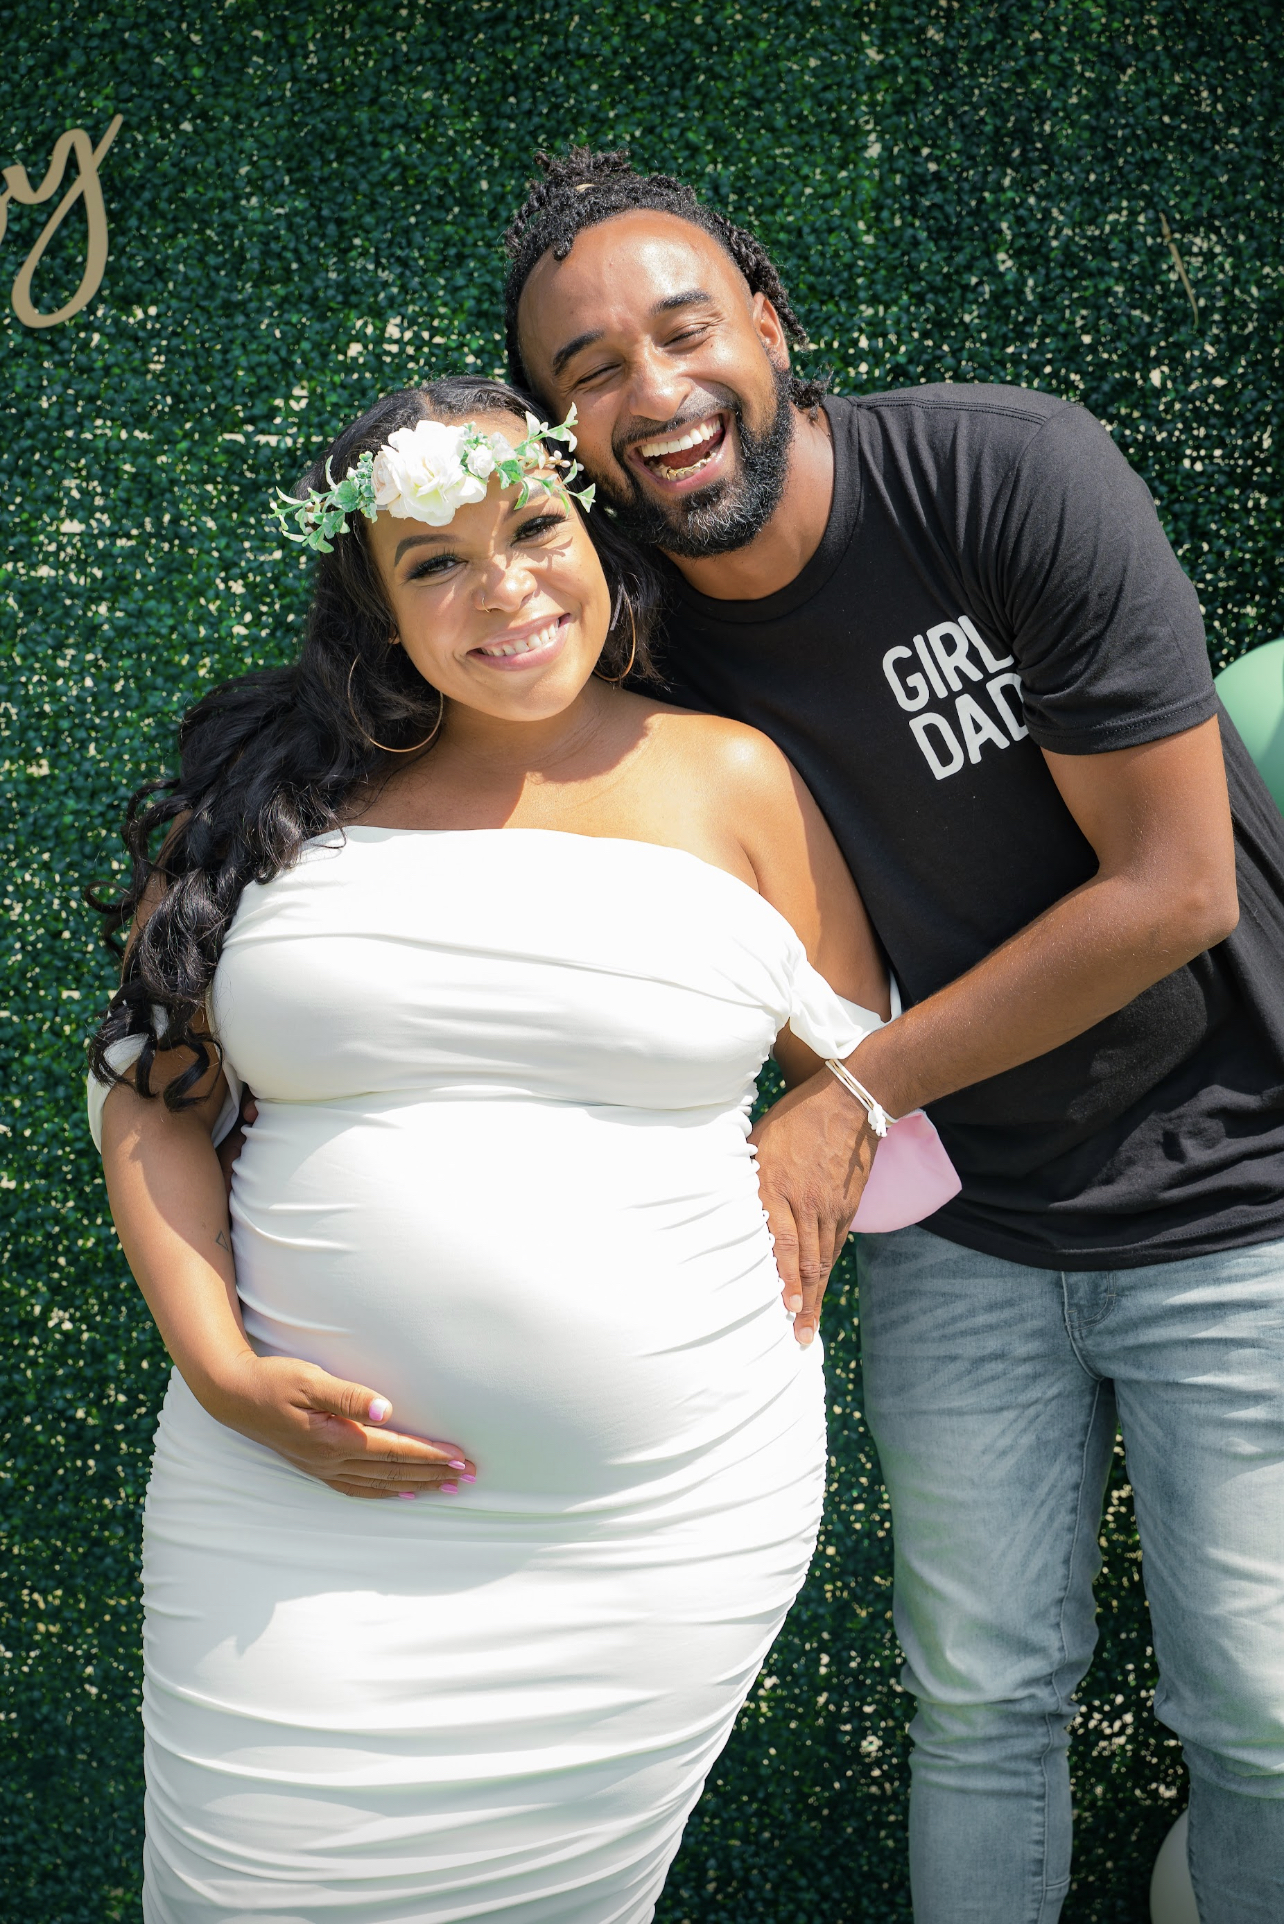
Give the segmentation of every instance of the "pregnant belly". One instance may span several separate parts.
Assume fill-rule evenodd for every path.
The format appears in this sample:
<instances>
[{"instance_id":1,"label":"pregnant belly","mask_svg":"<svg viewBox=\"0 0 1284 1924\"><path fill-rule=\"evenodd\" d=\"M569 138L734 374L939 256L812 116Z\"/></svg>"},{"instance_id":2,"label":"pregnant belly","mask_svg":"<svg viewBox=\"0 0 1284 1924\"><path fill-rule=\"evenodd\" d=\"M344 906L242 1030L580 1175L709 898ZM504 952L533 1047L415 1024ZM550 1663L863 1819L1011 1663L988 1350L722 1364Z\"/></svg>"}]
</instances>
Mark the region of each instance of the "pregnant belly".
<instances>
[{"instance_id":1,"label":"pregnant belly","mask_svg":"<svg viewBox=\"0 0 1284 1924\"><path fill-rule=\"evenodd\" d=\"M391 1103L263 1106L237 1167L233 1199L235 1258L247 1329L257 1348L303 1357L392 1398L395 1427L460 1443L478 1463L477 1501L501 1506L610 1501L647 1487L658 1504L731 1456L813 1453L821 1398L818 1356L794 1344L758 1199L755 1171L738 1115L680 1117L519 1101L432 1100Z\"/></svg>"}]
</instances>

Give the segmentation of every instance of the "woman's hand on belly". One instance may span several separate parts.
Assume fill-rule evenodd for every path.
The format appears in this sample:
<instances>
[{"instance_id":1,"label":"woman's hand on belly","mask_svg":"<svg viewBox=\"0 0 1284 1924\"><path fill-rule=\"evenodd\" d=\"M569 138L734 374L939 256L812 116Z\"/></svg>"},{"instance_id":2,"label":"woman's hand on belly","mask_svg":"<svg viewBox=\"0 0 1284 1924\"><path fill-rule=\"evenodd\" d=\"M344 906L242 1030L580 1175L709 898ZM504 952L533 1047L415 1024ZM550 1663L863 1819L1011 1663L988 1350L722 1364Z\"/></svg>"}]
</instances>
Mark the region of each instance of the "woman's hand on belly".
<instances>
[{"instance_id":1,"label":"woman's hand on belly","mask_svg":"<svg viewBox=\"0 0 1284 1924\"><path fill-rule=\"evenodd\" d=\"M220 1363L216 1379L202 1384L201 1403L219 1422L280 1455L294 1467L343 1494L363 1498L410 1497L455 1492L459 1481L475 1481L475 1466L454 1443L427 1440L386 1428L392 1405L366 1387L334 1377L320 1367L295 1358L259 1356L249 1349Z\"/></svg>"},{"instance_id":2,"label":"woman's hand on belly","mask_svg":"<svg viewBox=\"0 0 1284 1924\"><path fill-rule=\"evenodd\" d=\"M455 1492L458 1478L473 1481L475 1468L458 1446L388 1430L391 1402L375 1392L294 1357L258 1355L247 1339L238 1298L224 1178L209 1135L210 1117L194 1107L178 1113L122 1084L111 1091L103 1108L103 1157L113 1216L123 1247L171 1356L198 1401L217 1421L278 1453L294 1466L343 1494L369 1498Z\"/></svg>"}]
</instances>

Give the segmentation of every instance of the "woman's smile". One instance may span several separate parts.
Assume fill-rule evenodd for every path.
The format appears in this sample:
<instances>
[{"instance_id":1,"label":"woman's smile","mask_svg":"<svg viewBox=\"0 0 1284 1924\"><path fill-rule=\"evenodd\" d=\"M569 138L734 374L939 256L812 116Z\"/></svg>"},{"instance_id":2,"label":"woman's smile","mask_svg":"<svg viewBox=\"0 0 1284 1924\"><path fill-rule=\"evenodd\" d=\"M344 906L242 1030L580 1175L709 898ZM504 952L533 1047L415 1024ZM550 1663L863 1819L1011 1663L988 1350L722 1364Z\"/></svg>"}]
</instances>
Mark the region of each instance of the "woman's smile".
<instances>
[{"instance_id":1,"label":"woman's smile","mask_svg":"<svg viewBox=\"0 0 1284 1924\"><path fill-rule=\"evenodd\" d=\"M543 666L561 654L571 621L570 614L564 612L545 616L506 630L498 638L467 651L469 660L484 662L487 667L509 672Z\"/></svg>"}]
</instances>

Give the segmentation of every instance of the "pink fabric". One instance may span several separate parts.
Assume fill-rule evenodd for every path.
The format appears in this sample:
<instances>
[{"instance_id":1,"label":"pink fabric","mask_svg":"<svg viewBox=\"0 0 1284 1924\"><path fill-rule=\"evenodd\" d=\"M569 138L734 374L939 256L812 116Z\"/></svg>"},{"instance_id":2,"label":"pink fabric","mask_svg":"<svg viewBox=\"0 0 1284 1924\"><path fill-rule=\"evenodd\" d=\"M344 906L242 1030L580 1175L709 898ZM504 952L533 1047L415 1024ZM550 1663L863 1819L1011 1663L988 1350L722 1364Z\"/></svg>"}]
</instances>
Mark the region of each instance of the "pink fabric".
<instances>
[{"instance_id":1,"label":"pink fabric","mask_svg":"<svg viewBox=\"0 0 1284 1924\"><path fill-rule=\"evenodd\" d=\"M879 1143L869 1178L851 1226L854 1231L883 1233L909 1226L933 1213L960 1191L962 1183L934 1127L923 1111L916 1111L892 1123L885 1138Z\"/></svg>"}]
</instances>

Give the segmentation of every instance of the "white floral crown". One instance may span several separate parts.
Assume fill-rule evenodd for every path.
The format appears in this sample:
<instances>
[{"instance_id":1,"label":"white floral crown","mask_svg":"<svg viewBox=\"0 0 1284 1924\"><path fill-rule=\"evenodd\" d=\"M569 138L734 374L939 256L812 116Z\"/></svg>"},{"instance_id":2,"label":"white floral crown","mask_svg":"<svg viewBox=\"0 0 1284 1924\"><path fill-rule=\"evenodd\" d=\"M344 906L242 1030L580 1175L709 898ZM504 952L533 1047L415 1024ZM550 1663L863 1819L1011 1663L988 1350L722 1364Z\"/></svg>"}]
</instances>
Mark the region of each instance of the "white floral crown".
<instances>
[{"instance_id":1,"label":"white floral crown","mask_svg":"<svg viewBox=\"0 0 1284 1924\"><path fill-rule=\"evenodd\" d=\"M570 495L569 482L582 472L580 464L548 448L547 442L561 442L574 451L576 410L573 404L564 422L552 427L526 412L527 436L514 447L502 434L483 435L473 422L453 426L428 418L394 431L375 455L365 451L340 481L335 482L329 461L326 467L327 491L311 491L304 499L278 492L272 508L284 537L319 553L332 551L332 537L347 532L349 516L359 512L372 522L382 509L396 518L415 519L436 527L448 524L460 506L483 500L490 480L498 476L501 487L520 486L517 507L524 506L530 494L529 473L540 468L557 470L548 485L564 496ZM592 506L595 491L592 485L574 492L574 497L585 510Z\"/></svg>"}]
</instances>

